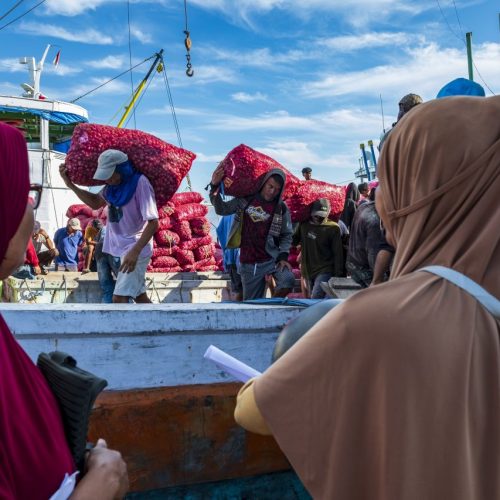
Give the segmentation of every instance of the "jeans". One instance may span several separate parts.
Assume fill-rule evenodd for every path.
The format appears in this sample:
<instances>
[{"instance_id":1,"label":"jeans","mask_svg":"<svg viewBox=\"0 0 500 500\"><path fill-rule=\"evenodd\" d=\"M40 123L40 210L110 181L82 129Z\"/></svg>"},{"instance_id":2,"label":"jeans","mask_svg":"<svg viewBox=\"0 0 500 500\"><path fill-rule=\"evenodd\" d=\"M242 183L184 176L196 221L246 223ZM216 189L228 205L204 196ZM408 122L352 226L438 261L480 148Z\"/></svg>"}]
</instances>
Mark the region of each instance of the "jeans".
<instances>
[{"instance_id":1,"label":"jeans","mask_svg":"<svg viewBox=\"0 0 500 500\"><path fill-rule=\"evenodd\" d=\"M332 277L332 273L321 273L309 280L310 295L311 299L321 299L325 298L326 294L320 286L321 282L328 282L331 277Z\"/></svg>"},{"instance_id":2,"label":"jeans","mask_svg":"<svg viewBox=\"0 0 500 500\"><path fill-rule=\"evenodd\" d=\"M112 303L112 299L115 286L115 277L118 273L120 265L120 258L111 256L111 255L103 253L100 257L95 259L96 261L98 277L99 282L102 292L102 303Z\"/></svg>"},{"instance_id":3,"label":"jeans","mask_svg":"<svg viewBox=\"0 0 500 500\"><path fill-rule=\"evenodd\" d=\"M26 264L19 266L12 274L12 276L18 279L35 279L35 275L34 275L32 267L28 264Z\"/></svg>"}]
</instances>

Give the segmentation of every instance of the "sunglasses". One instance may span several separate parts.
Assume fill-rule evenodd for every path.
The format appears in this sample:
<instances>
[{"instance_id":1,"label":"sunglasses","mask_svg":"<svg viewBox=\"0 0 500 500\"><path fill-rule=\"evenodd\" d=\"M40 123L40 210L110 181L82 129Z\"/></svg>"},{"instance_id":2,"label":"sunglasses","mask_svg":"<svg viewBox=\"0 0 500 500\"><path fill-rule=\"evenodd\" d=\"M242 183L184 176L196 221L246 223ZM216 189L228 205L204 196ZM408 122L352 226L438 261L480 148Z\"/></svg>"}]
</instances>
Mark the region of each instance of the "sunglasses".
<instances>
[{"instance_id":1,"label":"sunglasses","mask_svg":"<svg viewBox=\"0 0 500 500\"><path fill-rule=\"evenodd\" d=\"M42 191L43 189L41 184L36 184L32 183L30 186L29 194L29 198L28 199L32 206L35 211L38 207L39 207L41 199Z\"/></svg>"}]
</instances>

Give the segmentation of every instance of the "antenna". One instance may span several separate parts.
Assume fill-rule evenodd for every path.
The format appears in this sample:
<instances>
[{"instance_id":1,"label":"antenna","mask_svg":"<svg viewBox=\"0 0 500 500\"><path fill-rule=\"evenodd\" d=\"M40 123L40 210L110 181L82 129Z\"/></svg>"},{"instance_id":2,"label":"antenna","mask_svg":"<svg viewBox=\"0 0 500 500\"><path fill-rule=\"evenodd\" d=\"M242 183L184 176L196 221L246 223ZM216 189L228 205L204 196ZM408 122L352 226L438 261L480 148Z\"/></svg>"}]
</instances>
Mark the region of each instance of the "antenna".
<instances>
[{"instance_id":1,"label":"antenna","mask_svg":"<svg viewBox=\"0 0 500 500\"><path fill-rule=\"evenodd\" d=\"M385 133L386 132L385 127L384 113L382 97L381 94L379 94L380 98L381 113L382 117L383 133Z\"/></svg>"}]
</instances>

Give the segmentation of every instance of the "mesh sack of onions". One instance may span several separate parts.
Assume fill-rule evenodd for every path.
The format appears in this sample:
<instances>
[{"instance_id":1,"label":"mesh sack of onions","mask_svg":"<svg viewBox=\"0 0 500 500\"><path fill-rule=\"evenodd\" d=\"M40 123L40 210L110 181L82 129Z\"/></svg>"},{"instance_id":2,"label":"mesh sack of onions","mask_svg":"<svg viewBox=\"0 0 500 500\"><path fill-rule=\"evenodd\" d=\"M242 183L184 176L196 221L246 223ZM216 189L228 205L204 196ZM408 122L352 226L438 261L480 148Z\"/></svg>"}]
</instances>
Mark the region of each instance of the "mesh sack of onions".
<instances>
[{"instance_id":1,"label":"mesh sack of onions","mask_svg":"<svg viewBox=\"0 0 500 500\"><path fill-rule=\"evenodd\" d=\"M173 231L179 235L181 241L184 241L192 239L192 233L189 221L185 220L178 220L174 217L172 220L172 227Z\"/></svg>"},{"instance_id":2,"label":"mesh sack of onions","mask_svg":"<svg viewBox=\"0 0 500 500\"><path fill-rule=\"evenodd\" d=\"M182 270L180 266L171 266L173 267L157 268L148 268L148 272L161 273L171 273L182 272Z\"/></svg>"},{"instance_id":3,"label":"mesh sack of onions","mask_svg":"<svg viewBox=\"0 0 500 500\"><path fill-rule=\"evenodd\" d=\"M292 222L306 221L310 215L311 204L316 200L320 198L327 198L330 202L331 206L330 219L338 220L343 209L345 196L345 188L324 182L313 180L308 181L299 181L299 185L295 194L289 198L285 200L291 214Z\"/></svg>"},{"instance_id":4,"label":"mesh sack of onions","mask_svg":"<svg viewBox=\"0 0 500 500\"><path fill-rule=\"evenodd\" d=\"M157 246L153 248L153 255L152 253L153 258L164 256L172 256L174 247L161 247Z\"/></svg>"},{"instance_id":5,"label":"mesh sack of onions","mask_svg":"<svg viewBox=\"0 0 500 500\"><path fill-rule=\"evenodd\" d=\"M162 268L179 266L178 262L174 257L170 256L161 256L153 258L151 263L153 268Z\"/></svg>"},{"instance_id":6,"label":"mesh sack of onions","mask_svg":"<svg viewBox=\"0 0 500 500\"><path fill-rule=\"evenodd\" d=\"M188 191L174 194L170 202L176 206L194 203L199 203L203 200L203 196L197 192Z\"/></svg>"},{"instance_id":7,"label":"mesh sack of onions","mask_svg":"<svg viewBox=\"0 0 500 500\"><path fill-rule=\"evenodd\" d=\"M170 202L169 202L164 205L158 209L159 215L160 218L167 217L171 216L175 211L175 206Z\"/></svg>"},{"instance_id":8,"label":"mesh sack of onions","mask_svg":"<svg viewBox=\"0 0 500 500\"><path fill-rule=\"evenodd\" d=\"M172 223L171 218L167 216L164 216L159 219L159 229L168 229L172 228Z\"/></svg>"},{"instance_id":9,"label":"mesh sack of onions","mask_svg":"<svg viewBox=\"0 0 500 500\"><path fill-rule=\"evenodd\" d=\"M74 204L69 206L66 213L66 217L70 218L74 218L78 216L83 216L87 218L93 217L93 210L88 206L84 204Z\"/></svg>"},{"instance_id":10,"label":"mesh sack of onions","mask_svg":"<svg viewBox=\"0 0 500 500\"><path fill-rule=\"evenodd\" d=\"M286 175L286 180L284 198L291 196L295 191L299 179L292 174L283 166L275 160L243 144L241 144L229 152L221 163L224 169L225 176L223 181L225 194L237 197L243 197L252 195L256 193L266 174L272 169L277 168L283 171Z\"/></svg>"},{"instance_id":11,"label":"mesh sack of onions","mask_svg":"<svg viewBox=\"0 0 500 500\"><path fill-rule=\"evenodd\" d=\"M193 236L207 236L210 232L210 224L208 220L204 217L200 218L196 218L189 221L191 229Z\"/></svg>"},{"instance_id":12,"label":"mesh sack of onions","mask_svg":"<svg viewBox=\"0 0 500 500\"><path fill-rule=\"evenodd\" d=\"M202 205L198 203L190 203L188 204L180 205L176 206L175 213L176 218L180 221L186 220L192 220L190 219L205 217L208 212L208 208L206 205Z\"/></svg>"},{"instance_id":13,"label":"mesh sack of onions","mask_svg":"<svg viewBox=\"0 0 500 500\"><path fill-rule=\"evenodd\" d=\"M189 171L196 154L169 144L152 135L141 131L125 129L102 125L84 123L77 125L73 133L71 146L65 161L70 179L76 184L88 186L103 184L93 179L99 155L106 149L115 149L125 152L136 169L148 177L154 189L158 206L162 206L175 194L183 179Z\"/></svg>"},{"instance_id":14,"label":"mesh sack of onions","mask_svg":"<svg viewBox=\"0 0 500 500\"><path fill-rule=\"evenodd\" d=\"M213 257L214 253L214 250L213 245L209 244L211 245L203 245L198 247L193 250L194 255L197 261L200 261Z\"/></svg>"},{"instance_id":15,"label":"mesh sack of onions","mask_svg":"<svg viewBox=\"0 0 500 500\"><path fill-rule=\"evenodd\" d=\"M212 237L209 235L202 237L195 237L190 240L180 242L179 247L183 249L189 250L193 250L199 247L204 245L208 245L212 243Z\"/></svg>"},{"instance_id":16,"label":"mesh sack of onions","mask_svg":"<svg viewBox=\"0 0 500 500\"><path fill-rule=\"evenodd\" d=\"M171 246L178 245L180 241L180 238L178 234L170 230L166 229L167 230L160 230L155 233L154 237L159 247L160 246Z\"/></svg>"},{"instance_id":17,"label":"mesh sack of onions","mask_svg":"<svg viewBox=\"0 0 500 500\"><path fill-rule=\"evenodd\" d=\"M184 250L180 248L176 247L173 252L173 256L177 259L178 262L181 267L186 268L187 266L191 266L195 263L195 258L192 250Z\"/></svg>"}]
</instances>

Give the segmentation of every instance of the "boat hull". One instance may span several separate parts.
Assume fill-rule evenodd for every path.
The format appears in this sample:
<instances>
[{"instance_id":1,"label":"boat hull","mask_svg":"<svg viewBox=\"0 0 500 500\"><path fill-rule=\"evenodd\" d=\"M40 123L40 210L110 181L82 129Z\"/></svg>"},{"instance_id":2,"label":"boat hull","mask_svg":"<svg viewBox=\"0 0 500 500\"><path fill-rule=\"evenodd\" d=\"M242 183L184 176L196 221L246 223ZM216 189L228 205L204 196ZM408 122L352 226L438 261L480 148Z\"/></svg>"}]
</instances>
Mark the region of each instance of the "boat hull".
<instances>
[{"instance_id":1,"label":"boat hull","mask_svg":"<svg viewBox=\"0 0 500 500\"><path fill-rule=\"evenodd\" d=\"M273 438L248 433L235 423L233 415L236 395L241 383L226 383L118 391L105 391L98 399L91 418L90 437L93 441L104 435L110 447L121 450L128 466L131 491L157 490L182 485L234 479L287 470L291 467Z\"/></svg>"}]
</instances>

